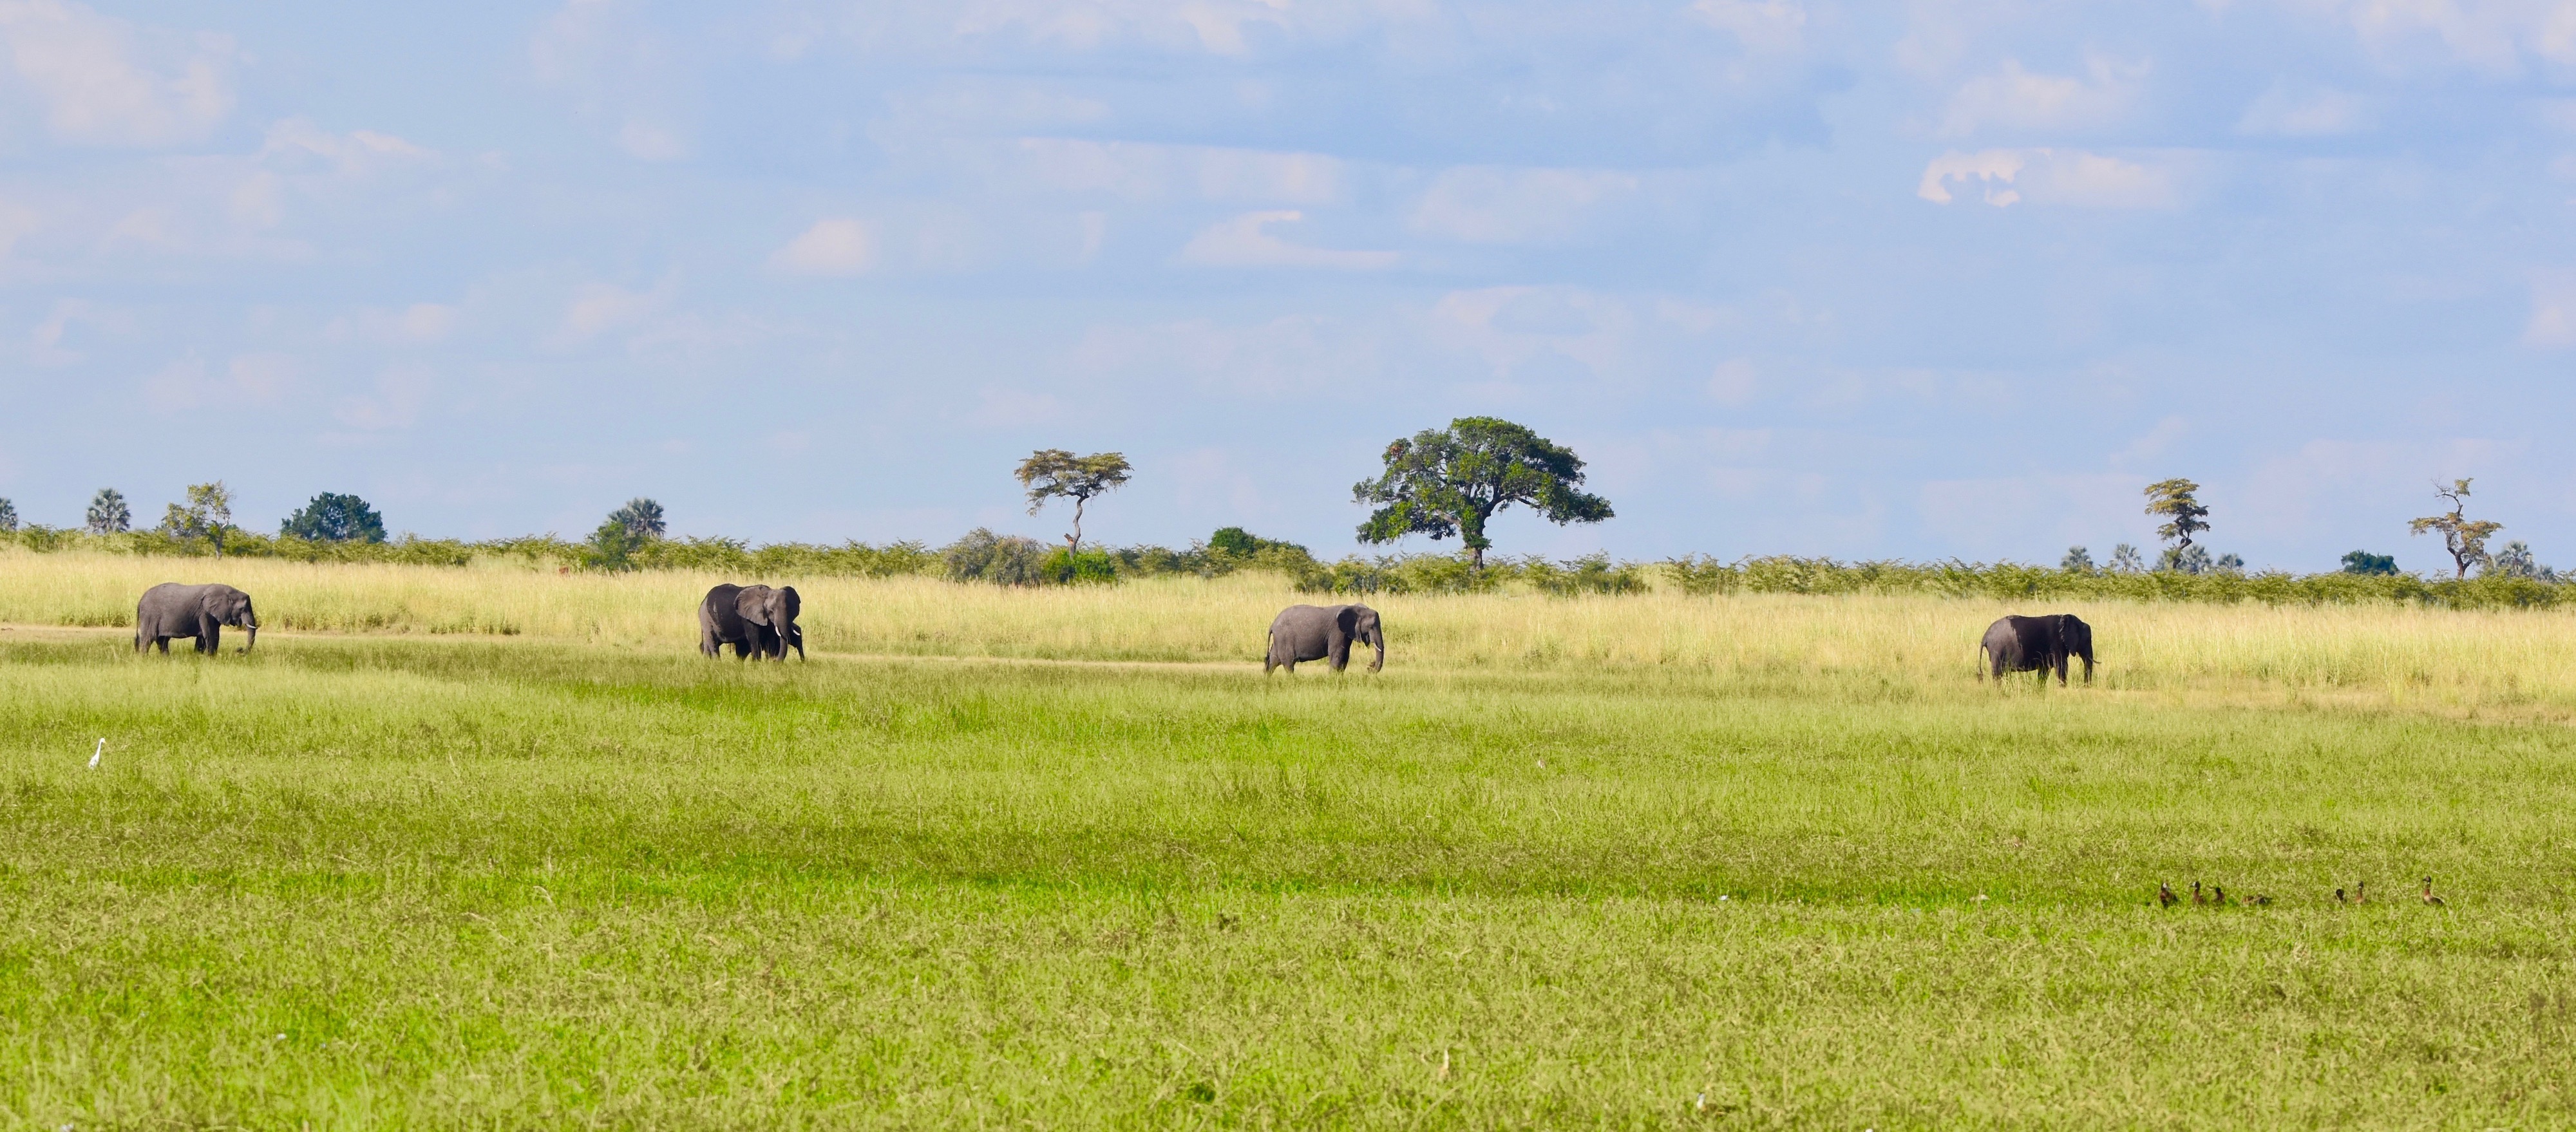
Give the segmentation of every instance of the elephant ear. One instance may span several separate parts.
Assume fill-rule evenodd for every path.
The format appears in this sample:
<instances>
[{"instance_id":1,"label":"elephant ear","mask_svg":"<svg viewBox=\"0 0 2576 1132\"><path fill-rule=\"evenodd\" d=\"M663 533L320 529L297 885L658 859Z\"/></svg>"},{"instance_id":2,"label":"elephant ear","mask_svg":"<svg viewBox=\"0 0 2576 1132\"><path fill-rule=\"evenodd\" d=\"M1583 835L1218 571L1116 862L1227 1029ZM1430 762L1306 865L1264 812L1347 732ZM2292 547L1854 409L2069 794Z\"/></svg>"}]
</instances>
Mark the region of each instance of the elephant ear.
<instances>
[{"instance_id":1,"label":"elephant ear","mask_svg":"<svg viewBox=\"0 0 2576 1132\"><path fill-rule=\"evenodd\" d=\"M1358 606L1347 605L1336 608L1334 616L1335 625L1345 637L1355 635L1359 619Z\"/></svg>"},{"instance_id":2,"label":"elephant ear","mask_svg":"<svg viewBox=\"0 0 2576 1132\"><path fill-rule=\"evenodd\" d=\"M743 620L754 625L767 626L771 623L767 612L768 594L766 587L747 587L736 596L737 612Z\"/></svg>"},{"instance_id":3,"label":"elephant ear","mask_svg":"<svg viewBox=\"0 0 2576 1132\"><path fill-rule=\"evenodd\" d=\"M780 587L778 591L783 597L783 607L786 620L795 621L801 612L801 599L793 586Z\"/></svg>"}]
</instances>

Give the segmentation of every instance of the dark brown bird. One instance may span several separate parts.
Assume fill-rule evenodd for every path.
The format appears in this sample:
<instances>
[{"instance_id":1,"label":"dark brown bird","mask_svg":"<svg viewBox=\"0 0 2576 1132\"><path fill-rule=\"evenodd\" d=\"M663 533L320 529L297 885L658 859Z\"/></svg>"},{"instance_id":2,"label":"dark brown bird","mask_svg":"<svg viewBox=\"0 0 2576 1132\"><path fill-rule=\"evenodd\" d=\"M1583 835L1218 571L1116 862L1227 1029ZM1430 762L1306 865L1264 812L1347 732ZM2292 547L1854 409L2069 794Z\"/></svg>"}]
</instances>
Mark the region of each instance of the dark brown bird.
<instances>
[{"instance_id":1,"label":"dark brown bird","mask_svg":"<svg viewBox=\"0 0 2576 1132\"><path fill-rule=\"evenodd\" d=\"M2192 887L2193 894L2192 901L2195 907L2205 906L2207 902L2202 890L2201 882L2194 880Z\"/></svg>"},{"instance_id":2,"label":"dark brown bird","mask_svg":"<svg viewBox=\"0 0 2576 1132\"><path fill-rule=\"evenodd\" d=\"M2268 895L2257 895L2252 899L2251 903L2258 907L2267 907L2271 906L2273 902L2273 898Z\"/></svg>"},{"instance_id":3,"label":"dark brown bird","mask_svg":"<svg viewBox=\"0 0 2576 1132\"><path fill-rule=\"evenodd\" d=\"M2158 897L2159 904L2164 907L2171 907L2180 900L2168 883L2160 882Z\"/></svg>"},{"instance_id":4,"label":"dark brown bird","mask_svg":"<svg viewBox=\"0 0 2576 1132\"><path fill-rule=\"evenodd\" d=\"M2366 881L2357 881L2355 886L2353 904L2366 904Z\"/></svg>"},{"instance_id":5,"label":"dark brown bird","mask_svg":"<svg viewBox=\"0 0 2576 1132\"><path fill-rule=\"evenodd\" d=\"M2213 885L2213 904L2218 907L2229 907L2229 902L2224 893L2223 886Z\"/></svg>"},{"instance_id":6,"label":"dark brown bird","mask_svg":"<svg viewBox=\"0 0 2576 1132\"><path fill-rule=\"evenodd\" d=\"M2422 899L2423 903L2433 906L2445 906L2444 900L2433 892L2431 879L2428 875L2424 880Z\"/></svg>"},{"instance_id":7,"label":"dark brown bird","mask_svg":"<svg viewBox=\"0 0 2576 1132\"><path fill-rule=\"evenodd\" d=\"M2350 900L2345 889L2338 887L2334 892L2334 897L2339 904L2349 904Z\"/></svg>"}]
</instances>

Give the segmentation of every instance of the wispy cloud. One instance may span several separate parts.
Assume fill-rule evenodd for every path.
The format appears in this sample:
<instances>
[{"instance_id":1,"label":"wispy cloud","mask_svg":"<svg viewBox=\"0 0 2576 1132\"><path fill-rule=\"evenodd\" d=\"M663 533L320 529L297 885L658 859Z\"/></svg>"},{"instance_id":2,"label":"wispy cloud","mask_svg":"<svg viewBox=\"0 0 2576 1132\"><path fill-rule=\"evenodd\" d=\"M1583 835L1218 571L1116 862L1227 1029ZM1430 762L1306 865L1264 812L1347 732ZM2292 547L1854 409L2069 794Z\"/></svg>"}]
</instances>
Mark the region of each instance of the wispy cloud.
<instances>
[{"instance_id":1,"label":"wispy cloud","mask_svg":"<svg viewBox=\"0 0 2576 1132\"><path fill-rule=\"evenodd\" d=\"M864 273L875 264L877 242L874 233L865 222L851 218L829 218L819 221L772 254L769 263L773 269L798 274L829 276L849 276Z\"/></svg>"},{"instance_id":2,"label":"wispy cloud","mask_svg":"<svg viewBox=\"0 0 2576 1132\"><path fill-rule=\"evenodd\" d=\"M1205 228L1194 237L1179 252L1178 261L1199 266L1317 268L1341 270L1379 270L1395 266L1400 258L1396 252L1328 249L1293 244L1267 231L1271 225L1301 222L1305 215L1296 209L1251 212Z\"/></svg>"},{"instance_id":3,"label":"wispy cloud","mask_svg":"<svg viewBox=\"0 0 2576 1132\"><path fill-rule=\"evenodd\" d=\"M235 103L230 73L239 52L228 37L210 33L191 35L148 29L67 0L8 0L0 3L0 47L10 70L41 107L48 131L59 140L86 145L159 146L202 139L226 118Z\"/></svg>"}]
</instances>

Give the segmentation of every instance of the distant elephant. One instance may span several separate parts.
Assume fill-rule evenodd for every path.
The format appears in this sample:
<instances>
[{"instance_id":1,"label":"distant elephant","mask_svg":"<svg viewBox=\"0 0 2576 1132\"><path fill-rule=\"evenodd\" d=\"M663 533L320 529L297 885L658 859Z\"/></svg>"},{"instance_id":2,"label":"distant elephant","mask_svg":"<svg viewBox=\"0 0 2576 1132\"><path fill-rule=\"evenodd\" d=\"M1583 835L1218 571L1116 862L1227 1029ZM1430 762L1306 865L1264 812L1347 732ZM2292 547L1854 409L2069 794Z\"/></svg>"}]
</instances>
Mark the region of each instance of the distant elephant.
<instances>
[{"instance_id":1,"label":"distant elephant","mask_svg":"<svg viewBox=\"0 0 2576 1132\"><path fill-rule=\"evenodd\" d=\"M2040 671L2043 683L2049 670L2053 668L2062 687L2067 681L2070 656L2083 659L2085 682L2091 682L2095 660L2090 626L2073 615L2063 614L2036 617L2006 616L1989 627L1981 643L1987 671L1999 683L2007 672Z\"/></svg>"},{"instance_id":2,"label":"distant elephant","mask_svg":"<svg viewBox=\"0 0 2576 1132\"><path fill-rule=\"evenodd\" d=\"M255 643L258 626L250 595L226 584L189 585L168 582L148 589L138 603L134 649L139 653L154 645L166 656L171 638L195 638L195 651L212 656L219 651L220 627L229 625L245 629L246 637L242 650L246 654Z\"/></svg>"},{"instance_id":3,"label":"distant elephant","mask_svg":"<svg viewBox=\"0 0 2576 1132\"><path fill-rule=\"evenodd\" d=\"M699 609L702 654L717 658L726 644L734 645L739 659L766 658L782 660L791 646L800 660L805 659L801 629L795 622L802 604L794 587L744 586L721 584L709 590Z\"/></svg>"},{"instance_id":4,"label":"distant elephant","mask_svg":"<svg viewBox=\"0 0 2576 1132\"><path fill-rule=\"evenodd\" d=\"M1300 604L1284 609L1270 626L1268 651L1264 663L1264 675L1283 665L1293 673L1296 663L1328 658L1332 672L1346 669L1354 641L1374 647L1376 655L1368 669L1373 672L1383 668L1386 648L1379 615L1367 606L1354 604L1325 607Z\"/></svg>"}]
</instances>

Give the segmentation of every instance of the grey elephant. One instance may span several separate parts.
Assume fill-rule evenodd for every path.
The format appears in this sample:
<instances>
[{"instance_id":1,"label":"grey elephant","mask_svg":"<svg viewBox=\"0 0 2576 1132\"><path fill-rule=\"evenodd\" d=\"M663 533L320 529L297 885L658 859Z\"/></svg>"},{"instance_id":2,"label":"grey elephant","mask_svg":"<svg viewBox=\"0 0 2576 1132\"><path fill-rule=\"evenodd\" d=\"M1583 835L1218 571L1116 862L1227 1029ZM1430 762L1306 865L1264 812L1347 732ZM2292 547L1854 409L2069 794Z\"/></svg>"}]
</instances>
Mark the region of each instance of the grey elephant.
<instances>
[{"instance_id":1,"label":"grey elephant","mask_svg":"<svg viewBox=\"0 0 2576 1132\"><path fill-rule=\"evenodd\" d=\"M805 659L801 628L796 623L802 602L794 587L744 586L721 584L713 587L702 601L698 612L701 631L701 653L712 658L720 656L725 645L734 645L739 659L769 658L783 661L789 648L793 648L800 660Z\"/></svg>"},{"instance_id":2,"label":"grey elephant","mask_svg":"<svg viewBox=\"0 0 2576 1132\"><path fill-rule=\"evenodd\" d=\"M2043 682L2052 668L2062 686L2067 683L2069 658L2082 658L2086 683L2092 680L2095 657L2090 626L2072 614L2061 614L2036 617L2006 616L1990 625L1981 644L1987 674L1999 683L2007 672L2039 671Z\"/></svg>"},{"instance_id":3,"label":"grey elephant","mask_svg":"<svg viewBox=\"0 0 2576 1132\"><path fill-rule=\"evenodd\" d=\"M1376 654L1368 669L1373 672L1383 669L1386 648L1379 614L1367 606L1354 604L1323 607L1302 604L1285 608L1271 624L1263 674L1282 666L1293 672L1298 662L1328 658L1331 671L1344 671L1354 642L1372 646Z\"/></svg>"},{"instance_id":4,"label":"grey elephant","mask_svg":"<svg viewBox=\"0 0 2576 1132\"><path fill-rule=\"evenodd\" d=\"M166 656L171 638L194 638L196 652L211 655L219 651L220 628L228 625L244 629L246 636L242 651L246 653L255 643L258 624L249 594L225 584L186 585L165 582L146 591L138 603L134 649L139 653L156 644Z\"/></svg>"}]
</instances>

